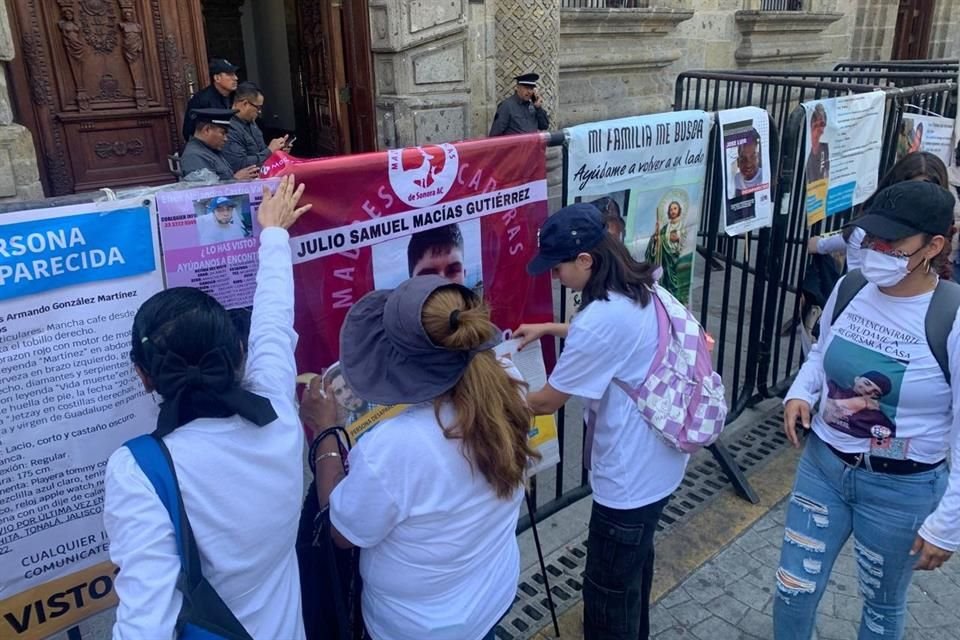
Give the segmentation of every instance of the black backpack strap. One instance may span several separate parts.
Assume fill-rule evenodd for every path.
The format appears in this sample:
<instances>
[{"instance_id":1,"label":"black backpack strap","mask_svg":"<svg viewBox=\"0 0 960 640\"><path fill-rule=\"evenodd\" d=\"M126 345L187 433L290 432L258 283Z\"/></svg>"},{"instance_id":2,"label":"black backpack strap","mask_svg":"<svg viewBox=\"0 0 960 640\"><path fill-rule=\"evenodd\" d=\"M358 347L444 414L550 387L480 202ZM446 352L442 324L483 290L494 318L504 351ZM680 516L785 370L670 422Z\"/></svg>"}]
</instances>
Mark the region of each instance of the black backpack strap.
<instances>
[{"instance_id":1,"label":"black backpack strap","mask_svg":"<svg viewBox=\"0 0 960 640\"><path fill-rule=\"evenodd\" d=\"M960 284L941 279L934 292L925 317L925 330L928 346L940 367L949 386L951 381L947 343L949 335L953 328L958 310L960 306Z\"/></svg>"},{"instance_id":2,"label":"black backpack strap","mask_svg":"<svg viewBox=\"0 0 960 640\"><path fill-rule=\"evenodd\" d=\"M860 270L856 269L848 272L840 282L838 289L832 316L830 322L831 326L835 323L841 313L866 285L867 281Z\"/></svg>"}]
</instances>

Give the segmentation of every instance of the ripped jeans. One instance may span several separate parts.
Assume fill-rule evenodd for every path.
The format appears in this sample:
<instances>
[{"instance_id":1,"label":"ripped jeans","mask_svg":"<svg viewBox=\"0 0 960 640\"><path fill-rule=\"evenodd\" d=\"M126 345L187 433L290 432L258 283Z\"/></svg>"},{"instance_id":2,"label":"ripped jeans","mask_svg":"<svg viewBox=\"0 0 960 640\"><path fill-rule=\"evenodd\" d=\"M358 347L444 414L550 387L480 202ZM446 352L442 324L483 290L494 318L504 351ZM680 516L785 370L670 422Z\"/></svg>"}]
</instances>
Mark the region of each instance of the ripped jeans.
<instances>
[{"instance_id":1,"label":"ripped jeans","mask_svg":"<svg viewBox=\"0 0 960 640\"><path fill-rule=\"evenodd\" d=\"M905 623L906 597L917 557L908 555L923 520L936 508L945 490L948 476L947 465L913 475L890 475L847 466L812 432L800 462L787 513L779 567L776 576L777 595L774 605L775 640L808 640L814 631L817 607L826 588L834 562L852 532L854 536L860 595L864 600L858 640L902 638Z\"/></svg>"}]
</instances>

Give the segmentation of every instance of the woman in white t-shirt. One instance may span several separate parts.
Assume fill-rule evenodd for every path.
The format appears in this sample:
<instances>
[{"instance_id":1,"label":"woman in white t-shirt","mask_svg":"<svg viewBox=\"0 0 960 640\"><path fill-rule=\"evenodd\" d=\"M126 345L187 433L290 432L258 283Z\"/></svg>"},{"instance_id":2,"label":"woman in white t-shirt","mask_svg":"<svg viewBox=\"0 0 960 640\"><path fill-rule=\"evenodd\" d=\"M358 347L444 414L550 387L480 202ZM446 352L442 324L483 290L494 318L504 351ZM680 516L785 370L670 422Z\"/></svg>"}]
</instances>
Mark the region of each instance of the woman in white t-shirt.
<instances>
[{"instance_id":1,"label":"woman in white t-shirt","mask_svg":"<svg viewBox=\"0 0 960 640\"><path fill-rule=\"evenodd\" d=\"M946 167L941 159L929 152L915 152L904 156L885 174L878 184L877 192L896 183L910 180L925 181L948 189L948 176ZM808 241L808 252L812 254L822 254L845 253L847 270L859 269L861 265L862 242L866 232L857 223L855 219L841 231L820 236L811 237ZM952 273L951 267L953 260L943 262L944 270L940 276L950 280ZM869 199L863 206L863 210L869 210L871 203Z\"/></svg>"},{"instance_id":2,"label":"woman in white t-shirt","mask_svg":"<svg viewBox=\"0 0 960 640\"><path fill-rule=\"evenodd\" d=\"M410 405L397 416L384 420L365 435L349 453L349 475L343 476L338 442L329 429L336 421L336 404L331 387L322 400L316 379L304 396L300 411L306 425L323 430L315 440L316 482L321 507L328 505L337 545L360 547L363 621L372 640L493 640L495 626L514 601L519 575L519 551L515 534L528 460L537 456L526 441L532 416L523 399L523 386L515 369L497 359L493 351L500 335L481 299L468 289L435 275L413 277L393 290L373 291L351 307L341 333L340 364L345 381L363 400L380 405Z\"/></svg>"},{"instance_id":3,"label":"woman in white t-shirt","mask_svg":"<svg viewBox=\"0 0 960 640\"><path fill-rule=\"evenodd\" d=\"M142 304L133 321L131 358L147 392L155 392L162 398L155 432L170 452L187 516L199 550L202 573L244 629L253 638L303 639L298 565L295 550L303 482L299 463L305 443L294 399L295 381L292 258L286 229L310 206L296 208L304 187L295 190L292 177L283 178L274 196L265 188L258 215L261 228L258 274L247 349L227 311L214 298L195 288L175 288L160 292ZM115 583L119 601L113 639L172 639L183 602L178 579L182 570L172 521L160 498L126 446L111 454L105 473L104 524L110 540L110 559L120 568Z\"/></svg>"},{"instance_id":4,"label":"woman in white t-shirt","mask_svg":"<svg viewBox=\"0 0 960 640\"><path fill-rule=\"evenodd\" d=\"M810 433L798 470L787 512L773 609L776 640L809 640L814 630L817 606L828 584L833 564L850 535L854 536L860 592L864 599L859 639L902 638L906 613L906 595L914 569L931 570L943 564L960 545L960 323L954 308L945 302L940 311L929 310L936 294L943 301L960 294L955 283L940 280L937 274L953 221L953 196L940 186L920 181L904 181L880 191L858 224L865 232L861 273L867 282L832 319L843 279L830 297L821 318L819 339L786 396L784 429L791 442L799 447L799 424ZM944 462L950 448L953 452L952 471ZM950 331L929 330L945 322ZM810 418L819 400L819 412Z\"/></svg>"},{"instance_id":5,"label":"woman in white t-shirt","mask_svg":"<svg viewBox=\"0 0 960 640\"><path fill-rule=\"evenodd\" d=\"M558 362L545 388L528 394L528 403L535 414L553 414L572 396L584 397L587 428L584 461L590 470L593 499L584 585L584 637L588 640L602 640L647 638L649 633L649 604L654 562L654 534L662 509L683 478L688 456L665 445L647 424L628 395L617 383L636 388L644 381L657 349L658 329L656 314L651 301L655 267L635 261L621 242L605 231L595 209L589 204L577 204L560 210L547 220L539 233L539 253L527 268L532 275L550 271L566 286L582 293L582 305L571 324L522 325L514 332L526 344L547 334L567 338Z\"/></svg>"}]
</instances>

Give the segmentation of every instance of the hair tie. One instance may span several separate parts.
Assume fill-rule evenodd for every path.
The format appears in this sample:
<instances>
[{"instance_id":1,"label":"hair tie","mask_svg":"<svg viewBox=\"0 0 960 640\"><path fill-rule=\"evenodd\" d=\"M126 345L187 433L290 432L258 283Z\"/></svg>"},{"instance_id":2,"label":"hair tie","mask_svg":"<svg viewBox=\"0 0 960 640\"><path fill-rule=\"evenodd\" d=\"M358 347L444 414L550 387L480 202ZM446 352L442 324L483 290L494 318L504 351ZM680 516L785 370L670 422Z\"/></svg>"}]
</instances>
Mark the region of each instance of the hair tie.
<instances>
[{"instance_id":1,"label":"hair tie","mask_svg":"<svg viewBox=\"0 0 960 640\"><path fill-rule=\"evenodd\" d=\"M455 331L459 328L460 324L460 317L461 309L456 309L450 313L449 320L449 326L451 331Z\"/></svg>"}]
</instances>

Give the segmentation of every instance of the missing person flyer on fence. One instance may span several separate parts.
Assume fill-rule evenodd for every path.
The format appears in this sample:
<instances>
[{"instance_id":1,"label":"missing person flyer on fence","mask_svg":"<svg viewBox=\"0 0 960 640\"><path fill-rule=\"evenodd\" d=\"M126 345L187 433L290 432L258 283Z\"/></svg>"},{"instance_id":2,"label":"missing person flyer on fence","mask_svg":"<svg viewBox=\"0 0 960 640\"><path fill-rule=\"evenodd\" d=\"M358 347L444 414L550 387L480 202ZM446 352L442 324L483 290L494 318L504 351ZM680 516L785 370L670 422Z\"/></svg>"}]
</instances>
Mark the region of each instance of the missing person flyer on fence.
<instances>
[{"instance_id":1,"label":"missing person flyer on fence","mask_svg":"<svg viewBox=\"0 0 960 640\"><path fill-rule=\"evenodd\" d=\"M215 298L228 309L252 306L258 266L258 236L260 231L256 216L264 187L276 188L278 180L262 180L158 193L157 201L164 266L168 287L187 286L201 289Z\"/></svg>"},{"instance_id":2,"label":"missing person flyer on fence","mask_svg":"<svg viewBox=\"0 0 960 640\"><path fill-rule=\"evenodd\" d=\"M112 588L115 569L109 560L107 537L103 527L104 475L108 457L127 440L153 428L157 407L134 371L129 359L131 326L138 307L164 287L152 200L135 199L8 213L0 216L0 506L0 638L45 638L87 616L117 604Z\"/></svg>"},{"instance_id":3,"label":"missing person flyer on fence","mask_svg":"<svg viewBox=\"0 0 960 640\"><path fill-rule=\"evenodd\" d=\"M771 194L771 168L769 156L769 120L766 111L755 107L719 111L718 117L721 128L721 160L725 188L724 227L727 234L733 236L771 225L773 209Z\"/></svg>"},{"instance_id":4,"label":"missing person flyer on fence","mask_svg":"<svg viewBox=\"0 0 960 640\"><path fill-rule=\"evenodd\" d=\"M808 226L865 201L876 189L881 156L885 102L885 93L881 91L870 92L802 103L806 116L807 135L803 160L806 188L806 213Z\"/></svg>"}]
</instances>

